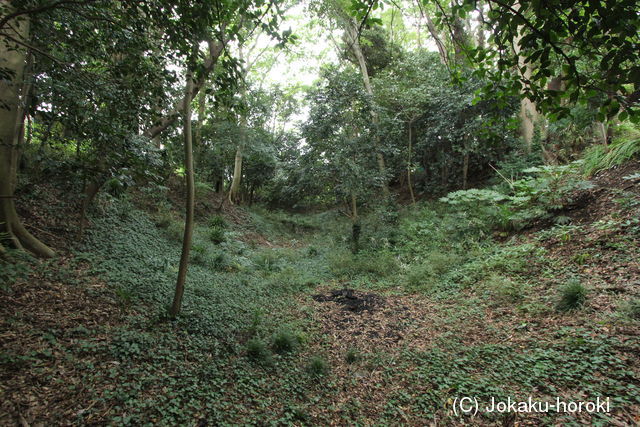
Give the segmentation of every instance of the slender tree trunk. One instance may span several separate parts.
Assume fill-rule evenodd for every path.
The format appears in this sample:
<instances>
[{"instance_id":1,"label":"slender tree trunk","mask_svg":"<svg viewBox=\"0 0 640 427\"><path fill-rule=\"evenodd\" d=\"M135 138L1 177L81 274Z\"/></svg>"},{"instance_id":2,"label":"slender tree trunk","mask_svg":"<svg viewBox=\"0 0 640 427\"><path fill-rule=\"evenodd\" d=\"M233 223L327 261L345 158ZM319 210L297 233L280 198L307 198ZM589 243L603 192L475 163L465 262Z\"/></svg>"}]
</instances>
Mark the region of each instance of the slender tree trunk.
<instances>
[{"instance_id":1,"label":"slender tree trunk","mask_svg":"<svg viewBox=\"0 0 640 427\"><path fill-rule=\"evenodd\" d=\"M347 37L347 41L353 53L356 57L358 61L365 89L370 98L373 100L373 91L365 58L358 40L357 27L355 21L349 20L346 24L345 33ZM374 142L378 167L380 173L384 178L382 187L385 198L389 197L389 190L386 178L386 167L384 157L380 150L380 142L378 133L379 121L379 117L377 112L374 107L371 111L372 119L375 128L376 134L374 138Z\"/></svg>"},{"instance_id":2,"label":"slender tree trunk","mask_svg":"<svg viewBox=\"0 0 640 427\"><path fill-rule=\"evenodd\" d=\"M603 145L608 145L608 133L607 128L604 122L597 122L599 129L600 127L601 135L601 140Z\"/></svg>"},{"instance_id":3,"label":"slender tree trunk","mask_svg":"<svg viewBox=\"0 0 640 427\"><path fill-rule=\"evenodd\" d=\"M524 140L527 153L531 152L532 146L536 123L539 121L540 116L535 103L527 98L523 98L520 102L520 109L519 116L521 120L521 134ZM525 62L525 57L520 54L520 45L521 36L519 35L514 41L515 53L518 57L518 68L523 69L524 67L524 72L521 77L524 86L525 82L530 80L533 73L533 65L529 62ZM520 6L517 2L513 5L516 10L520 10ZM520 34L520 29L517 33Z\"/></svg>"},{"instance_id":4,"label":"slender tree trunk","mask_svg":"<svg viewBox=\"0 0 640 427\"><path fill-rule=\"evenodd\" d=\"M352 230L352 253L359 253L359 241L361 230L361 225L358 214L357 205L357 199L355 193L351 193L351 208Z\"/></svg>"},{"instance_id":5,"label":"slender tree trunk","mask_svg":"<svg viewBox=\"0 0 640 427\"><path fill-rule=\"evenodd\" d=\"M412 128L413 120L411 120L409 124L408 135L408 148L407 171L407 182L412 202L415 205L416 202L412 182Z\"/></svg>"},{"instance_id":6,"label":"slender tree trunk","mask_svg":"<svg viewBox=\"0 0 640 427\"><path fill-rule=\"evenodd\" d=\"M468 184L468 178L469 158L469 153L465 152L463 160L463 171L462 169L463 175L463 184L462 188L466 191Z\"/></svg>"},{"instance_id":7,"label":"slender tree trunk","mask_svg":"<svg viewBox=\"0 0 640 427\"><path fill-rule=\"evenodd\" d=\"M104 180L95 179L89 182L85 188L81 205L79 226L78 239L82 241L87 224L87 220L86 218L88 209L94 199L98 193L104 182Z\"/></svg>"},{"instance_id":8,"label":"slender tree trunk","mask_svg":"<svg viewBox=\"0 0 640 427\"><path fill-rule=\"evenodd\" d=\"M425 11L423 6L421 0L415 0L418 6L421 14L423 18L425 18L427 24L427 28L431 36L436 44L442 64L449 68L448 61L449 63L446 48L440 37L438 31L429 14Z\"/></svg>"},{"instance_id":9,"label":"slender tree trunk","mask_svg":"<svg viewBox=\"0 0 640 427\"><path fill-rule=\"evenodd\" d=\"M8 40L0 39L0 66L14 73L12 82L3 79L0 83L0 140L0 231L6 234L11 244L17 248L27 250L38 256L51 257L55 255L53 250L37 239L26 230L18 217L15 206L14 193L17 181L17 173L20 150L20 137L24 124L24 105L28 85L23 84L25 77L25 69L27 62L27 54L21 49L9 44ZM14 37L21 40L29 40L29 21L27 17L12 22L12 28L6 30Z\"/></svg>"},{"instance_id":10,"label":"slender tree trunk","mask_svg":"<svg viewBox=\"0 0 640 427\"><path fill-rule=\"evenodd\" d=\"M477 23L476 36L477 44L479 48L485 48L486 41L486 37L484 29L485 27L485 18L481 4L477 18Z\"/></svg>"},{"instance_id":11,"label":"slender tree trunk","mask_svg":"<svg viewBox=\"0 0 640 427\"><path fill-rule=\"evenodd\" d=\"M232 180L229 191L228 198L230 204L238 203L240 200L240 187L242 176L242 172L243 152L246 141L246 136L247 118L245 112L241 111L239 119L239 139L234 160L234 168ZM244 102L246 99L246 89L244 82L249 70L248 68L243 68L241 78L242 84L241 82L240 97ZM242 46L239 47L239 56L241 62L244 58L244 51Z\"/></svg>"},{"instance_id":12,"label":"slender tree trunk","mask_svg":"<svg viewBox=\"0 0 640 427\"><path fill-rule=\"evenodd\" d=\"M246 124L247 126L246 118L243 113L240 120L240 131L239 136L240 140L236 152L234 160L234 168L232 182L229 190L228 199L231 204L237 203L239 201L240 193L240 187L242 175L243 152L246 136Z\"/></svg>"},{"instance_id":13,"label":"slender tree trunk","mask_svg":"<svg viewBox=\"0 0 640 427\"><path fill-rule=\"evenodd\" d=\"M191 117L191 102L193 94L193 82L191 70L189 68L186 78L186 87L184 101L184 140L186 191L187 189L186 206L186 216L183 242L175 293L170 313L170 317L175 319L180 313L184 291L190 252L193 232L194 218L195 193L192 142Z\"/></svg>"}]
</instances>

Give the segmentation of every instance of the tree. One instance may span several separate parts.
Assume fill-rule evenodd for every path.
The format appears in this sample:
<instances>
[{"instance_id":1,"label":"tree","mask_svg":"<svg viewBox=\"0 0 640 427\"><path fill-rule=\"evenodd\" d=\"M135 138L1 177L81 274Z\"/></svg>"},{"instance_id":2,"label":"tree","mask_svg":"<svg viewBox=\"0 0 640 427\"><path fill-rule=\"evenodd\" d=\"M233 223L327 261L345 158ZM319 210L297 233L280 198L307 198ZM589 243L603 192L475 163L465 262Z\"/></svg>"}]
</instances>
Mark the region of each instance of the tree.
<instances>
[{"instance_id":1,"label":"tree","mask_svg":"<svg viewBox=\"0 0 640 427\"><path fill-rule=\"evenodd\" d=\"M3 13L2 37L0 37L0 72L1 81L0 86L0 232L4 232L9 240L15 247L28 250L37 256L50 257L54 255L53 250L29 233L20 221L15 208L14 192L17 181L18 162L24 133L24 120L28 106L31 88L28 73L32 58L30 53L24 46L30 38L30 19L26 15L16 15L19 11L7 3L1 9Z\"/></svg>"},{"instance_id":2,"label":"tree","mask_svg":"<svg viewBox=\"0 0 640 427\"><path fill-rule=\"evenodd\" d=\"M181 308L185 285L192 239L194 223L195 189L192 138L191 113L191 102L193 98L193 88L194 86L192 72L189 68L186 75L186 85L184 99L183 127L184 147L185 178L186 182L186 213L184 233L182 245L182 249L174 297L170 312L171 318L175 319L180 312Z\"/></svg>"}]
</instances>

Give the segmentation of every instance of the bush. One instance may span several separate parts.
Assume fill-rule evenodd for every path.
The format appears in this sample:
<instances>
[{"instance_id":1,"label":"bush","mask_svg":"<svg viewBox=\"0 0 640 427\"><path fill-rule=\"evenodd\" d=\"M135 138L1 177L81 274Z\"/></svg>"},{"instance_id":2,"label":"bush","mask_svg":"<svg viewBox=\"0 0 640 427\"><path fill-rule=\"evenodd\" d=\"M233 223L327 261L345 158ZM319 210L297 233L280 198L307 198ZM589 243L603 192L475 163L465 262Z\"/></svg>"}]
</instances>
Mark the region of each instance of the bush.
<instances>
[{"instance_id":1,"label":"bush","mask_svg":"<svg viewBox=\"0 0 640 427\"><path fill-rule=\"evenodd\" d=\"M587 296L587 291L577 278L573 278L565 285L561 289L560 299L557 305L557 309L560 311L569 311L577 309L585 304Z\"/></svg>"},{"instance_id":2,"label":"bush","mask_svg":"<svg viewBox=\"0 0 640 427\"><path fill-rule=\"evenodd\" d=\"M424 263L419 264L415 264L411 266L406 276L406 285L408 289L413 291L418 290L431 290L435 284L436 280L434 278L435 274L431 265Z\"/></svg>"},{"instance_id":3,"label":"bush","mask_svg":"<svg viewBox=\"0 0 640 427\"><path fill-rule=\"evenodd\" d=\"M154 218L154 222L156 226L163 229L167 229L174 221L172 216L170 212L164 210L160 212Z\"/></svg>"},{"instance_id":4,"label":"bush","mask_svg":"<svg viewBox=\"0 0 640 427\"><path fill-rule=\"evenodd\" d=\"M253 257L253 262L256 268L256 269L267 272L272 272L281 270L280 261L280 254L273 250L266 249L256 253Z\"/></svg>"},{"instance_id":5,"label":"bush","mask_svg":"<svg viewBox=\"0 0 640 427\"><path fill-rule=\"evenodd\" d=\"M318 378L327 375L329 371L329 365L327 361L323 357L319 356L312 357L307 365L306 370L309 375L315 378Z\"/></svg>"},{"instance_id":6,"label":"bush","mask_svg":"<svg viewBox=\"0 0 640 427\"><path fill-rule=\"evenodd\" d=\"M169 239L178 242L182 242L184 235L184 225L182 222L172 221L166 229L166 233Z\"/></svg>"},{"instance_id":7,"label":"bush","mask_svg":"<svg viewBox=\"0 0 640 427\"><path fill-rule=\"evenodd\" d=\"M205 198L214 191L211 185L208 184L203 182L196 181L195 184L195 197L198 199L203 199Z\"/></svg>"}]
</instances>

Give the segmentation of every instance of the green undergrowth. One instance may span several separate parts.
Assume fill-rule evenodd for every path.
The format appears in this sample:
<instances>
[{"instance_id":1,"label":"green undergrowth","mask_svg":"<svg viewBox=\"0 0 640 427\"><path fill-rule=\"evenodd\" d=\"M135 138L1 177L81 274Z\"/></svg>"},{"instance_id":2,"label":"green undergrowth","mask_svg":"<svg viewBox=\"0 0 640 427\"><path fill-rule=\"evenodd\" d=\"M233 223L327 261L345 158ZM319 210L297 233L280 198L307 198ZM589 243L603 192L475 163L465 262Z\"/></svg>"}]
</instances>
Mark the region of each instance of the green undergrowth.
<instances>
[{"instance_id":1,"label":"green undergrowth","mask_svg":"<svg viewBox=\"0 0 640 427\"><path fill-rule=\"evenodd\" d=\"M230 228L223 218L213 218L196 226L182 313L176 321L168 321L166 314L173 295L181 247L179 240L166 231L172 227L177 230L182 227L172 218L167 224L155 222L145 213L135 209L126 199L107 199L100 202L100 212L95 215L85 241L75 254L91 264L90 274L104 278L112 285L116 296L130 312L126 325L112 332L112 342L85 342L80 351L117 360L107 371L99 369L87 372L85 379L96 399L116 403L111 413L120 414L111 420L120 424L138 424L154 420L163 425L174 425L201 419L211 422L228 422L235 417L241 421L270 419L274 422L292 416L283 401L297 401L301 391L317 385L317 377L307 372L307 365L314 362L298 355L306 344L305 325L294 317L295 295L313 288L329 277L318 256L309 256L307 248L257 247L239 240L240 232ZM223 231L224 239L211 239L211 229ZM262 219L262 226L281 227L268 219ZM93 412L82 413L80 421L90 419ZM115 387L103 387L107 382Z\"/></svg>"},{"instance_id":2,"label":"green undergrowth","mask_svg":"<svg viewBox=\"0 0 640 427\"><path fill-rule=\"evenodd\" d=\"M107 417L112 423L173 425L206 422L218 425L255 424L285 425L326 424L336 421L329 408L342 390L335 363L344 363L360 374L362 369L385 373L377 388L392 385L378 411L377 421L392 425L409 413L411 421L460 420L450 417L451 398L470 395L481 399L534 396L544 398L558 395L578 399L583 396L610 396L616 406L638 404L637 374L619 351L638 352L638 340L603 334L600 325L613 321L630 326L639 320L638 298L627 298L618 304L616 318L593 313L594 286L577 272L601 255L593 248L582 249L563 260L551 256L552 248L572 245L588 230L586 225L558 223L529 236L505 235L504 218L496 214L494 195L472 192L452 197L466 206L437 200L398 210L397 206L363 209L359 250L353 253L351 222L337 211L311 214L294 214L255 207L246 211L250 220L237 226L217 214L196 224L182 315L174 322L165 316L173 295L180 255L183 224L165 209L151 215L136 209L126 198L102 197L83 244L74 255L92 269L85 274L99 276L109 283L127 319L121 326L84 333L72 351L92 398L111 408ZM311 320L317 314L304 298L332 287L353 288L386 295L401 294L428 301L435 327L424 334L435 336L418 350L409 343L395 354L382 349L371 354L351 347L338 357L327 357L331 334L323 334ZM613 219L594 222L593 230L620 234L601 243L620 256L633 257L628 248L637 238L637 223ZM342 406L342 422L367 424L361 402L354 398ZM541 202L545 216L550 212L548 188L530 197L524 210L533 212ZM535 331L544 337L529 337L514 345L507 334L526 334L545 321L558 325L553 331ZM488 313L498 316L470 343L465 330ZM90 423L97 413L90 409L78 415L78 423ZM562 415L539 418L543 424L568 421ZM633 197L616 202L636 210ZM414 314L408 306L407 325ZM108 341L93 337L108 334ZM97 365L95 359L111 362ZM596 420L606 424L606 415Z\"/></svg>"},{"instance_id":3,"label":"green undergrowth","mask_svg":"<svg viewBox=\"0 0 640 427\"><path fill-rule=\"evenodd\" d=\"M597 397L610 398L612 410L640 403L640 390L636 384L634 373L616 351L622 344L611 336L573 328L562 328L555 332L553 343L541 343L524 351L505 344L485 344L470 346L435 347L425 351L406 351L388 372L394 381L405 385L402 390L389 397L385 416L392 420L399 407L425 420L431 419L443 408L450 408L454 399L467 396L475 398L485 406L490 406L491 399L502 400L526 400L530 395L536 400L555 401L556 396L568 401L593 400ZM571 422L572 415L551 413L541 416L541 423ZM605 425L610 414L595 414L594 423ZM499 421L500 415L483 413L479 416ZM640 342L636 339L624 345L629 348L639 348ZM446 416L453 422L459 422L461 418Z\"/></svg>"}]
</instances>

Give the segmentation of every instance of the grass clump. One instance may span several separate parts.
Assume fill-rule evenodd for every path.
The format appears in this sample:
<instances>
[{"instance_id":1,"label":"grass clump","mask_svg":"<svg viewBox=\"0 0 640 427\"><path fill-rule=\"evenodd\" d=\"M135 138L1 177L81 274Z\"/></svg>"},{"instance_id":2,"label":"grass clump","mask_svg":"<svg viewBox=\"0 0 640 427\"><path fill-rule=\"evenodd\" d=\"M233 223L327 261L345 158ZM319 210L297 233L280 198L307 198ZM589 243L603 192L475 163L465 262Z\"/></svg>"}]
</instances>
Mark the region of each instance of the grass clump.
<instances>
[{"instance_id":1,"label":"grass clump","mask_svg":"<svg viewBox=\"0 0 640 427\"><path fill-rule=\"evenodd\" d=\"M297 338L294 334L289 331L280 331L274 335L272 343L272 348L275 353L279 354L283 354L290 353L296 350L299 343Z\"/></svg>"},{"instance_id":2,"label":"grass clump","mask_svg":"<svg viewBox=\"0 0 640 427\"><path fill-rule=\"evenodd\" d=\"M267 346L264 341L258 338L252 338L247 342L246 347L246 353L248 358L255 362L269 365L272 361L272 356Z\"/></svg>"},{"instance_id":3,"label":"grass clump","mask_svg":"<svg viewBox=\"0 0 640 427\"><path fill-rule=\"evenodd\" d=\"M166 228L166 233L168 238L173 241L178 242L182 242L183 237L184 233L184 223L176 221L172 221Z\"/></svg>"},{"instance_id":4,"label":"grass clump","mask_svg":"<svg viewBox=\"0 0 640 427\"><path fill-rule=\"evenodd\" d=\"M266 249L256 253L253 258L253 262L257 270L268 272L275 272L281 270L280 254L274 250Z\"/></svg>"},{"instance_id":5,"label":"grass clump","mask_svg":"<svg viewBox=\"0 0 640 427\"><path fill-rule=\"evenodd\" d=\"M524 297L524 292L520 283L509 278L495 274L493 274L485 281L489 287L491 296L498 302L503 303L515 303L521 301Z\"/></svg>"},{"instance_id":6,"label":"grass clump","mask_svg":"<svg viewBox=\"0 0 640 427\"><path fill-rule=\"evenodd\" d=\"M174 221L174 220L170 212L166 210L163 210L154 217L154 222L157 227L163 229L167 229Z\"/></svg>"},{"instance_id":7,"label":"grass clump","mask_svg":"<svg viewBox=\"0 0 640 427\"><path fill-rule=\"evenodd\" d=\"M222 215L215 215L210 218L209 219L208 223L211 228L227 229L228 228L228 224L227 222Z\"/></svg>"},{"instance_id":8,"label":"grass clump","mask_svg":"<svg viewBox=\"0 0 640 427\"><path fill-rule=\"evenodd\" d=\"M355 363L362 358L361 357L361 356L357 349L353 348L350 348L345 355L345 359L346 363L351 364Z\"/></svg>"},{"instance_id":9,"label":"grass clump","mask_svg":"<svg viewBox=\"0 0 640 427\"><path fill-rule=\"evenodd\" d=\"M573 278L566 283L561 289L560 299L557 305L557 310L564 312L575 310L579 308L585 304L587 297L587 291L577 278Z\"/></svg>"},{"instance_id":10,"label":"grass clump","mask_svg":"<svg viewBox=\"0 0 640 427\"><path fill-rule=\"evenodd\" d=\"M315 378L319 378L325 376L329 373L329 365L325 358L317 356L312 357L307 365L306 370L309 375Z\"/></svg>"},{"instance_id":11,"label":"grass clump","mask_svg":"<svg viewBox=\"0 0 640 427\"><path fill-rule=\"evenodd\" d=\"M223 228L217 227L213 227L209 228L208 233L209 240L215 244L219 244L225 242L226 240L226 236L225 231Z\"/></svg>"},{"instance_id":12,"label":"grass clump","mask_svg":"<svg viewBox=\"0 0 640 427\"><path fill-rule=\"evenodd\" d=\"M628 123L622 123L616 130L617 136L609 146L595 145L589 148L584 155L583 171L586 176L591 176L602 170L608 169L614 166L620 165L631 159L640 155L640 130Z\"/></svg>"},{"instance_id":13,"label":"grass clump","mask_svg":"<svg viewBox=\"0 0 640 427\"><path fill-rule=\"evenodd\" d=\"M200 244L194 244L191 250L191 261L196 264L204 266L208 264L209 260L207 249L204 245Z\"/></svg>"},{"instance_id":14,"label":"grass clump","mask_svg":"<svg viewBox=\"0 0 640 427\"><path fill-rule=\"evenodd\" d=\"M630 318L636 320L640 320L640 298L634 298L626 303L626 305L624 308L624 313Z\"/></svg>"},{"instance_id":15,"label":"grass clump","mask_svg":"<svg viewBox=\"0 0 640 427\"><path fill-rule=\"evenodd\" d=\"M457 254L450 252L432 251L427 254L421 263L411 265L406 275L406 284L408 289L413 290L432 290L437 283L441 281L442 277L450 271L455 266L459 264L460 258Z\"/></svg>"}]
</instances>

